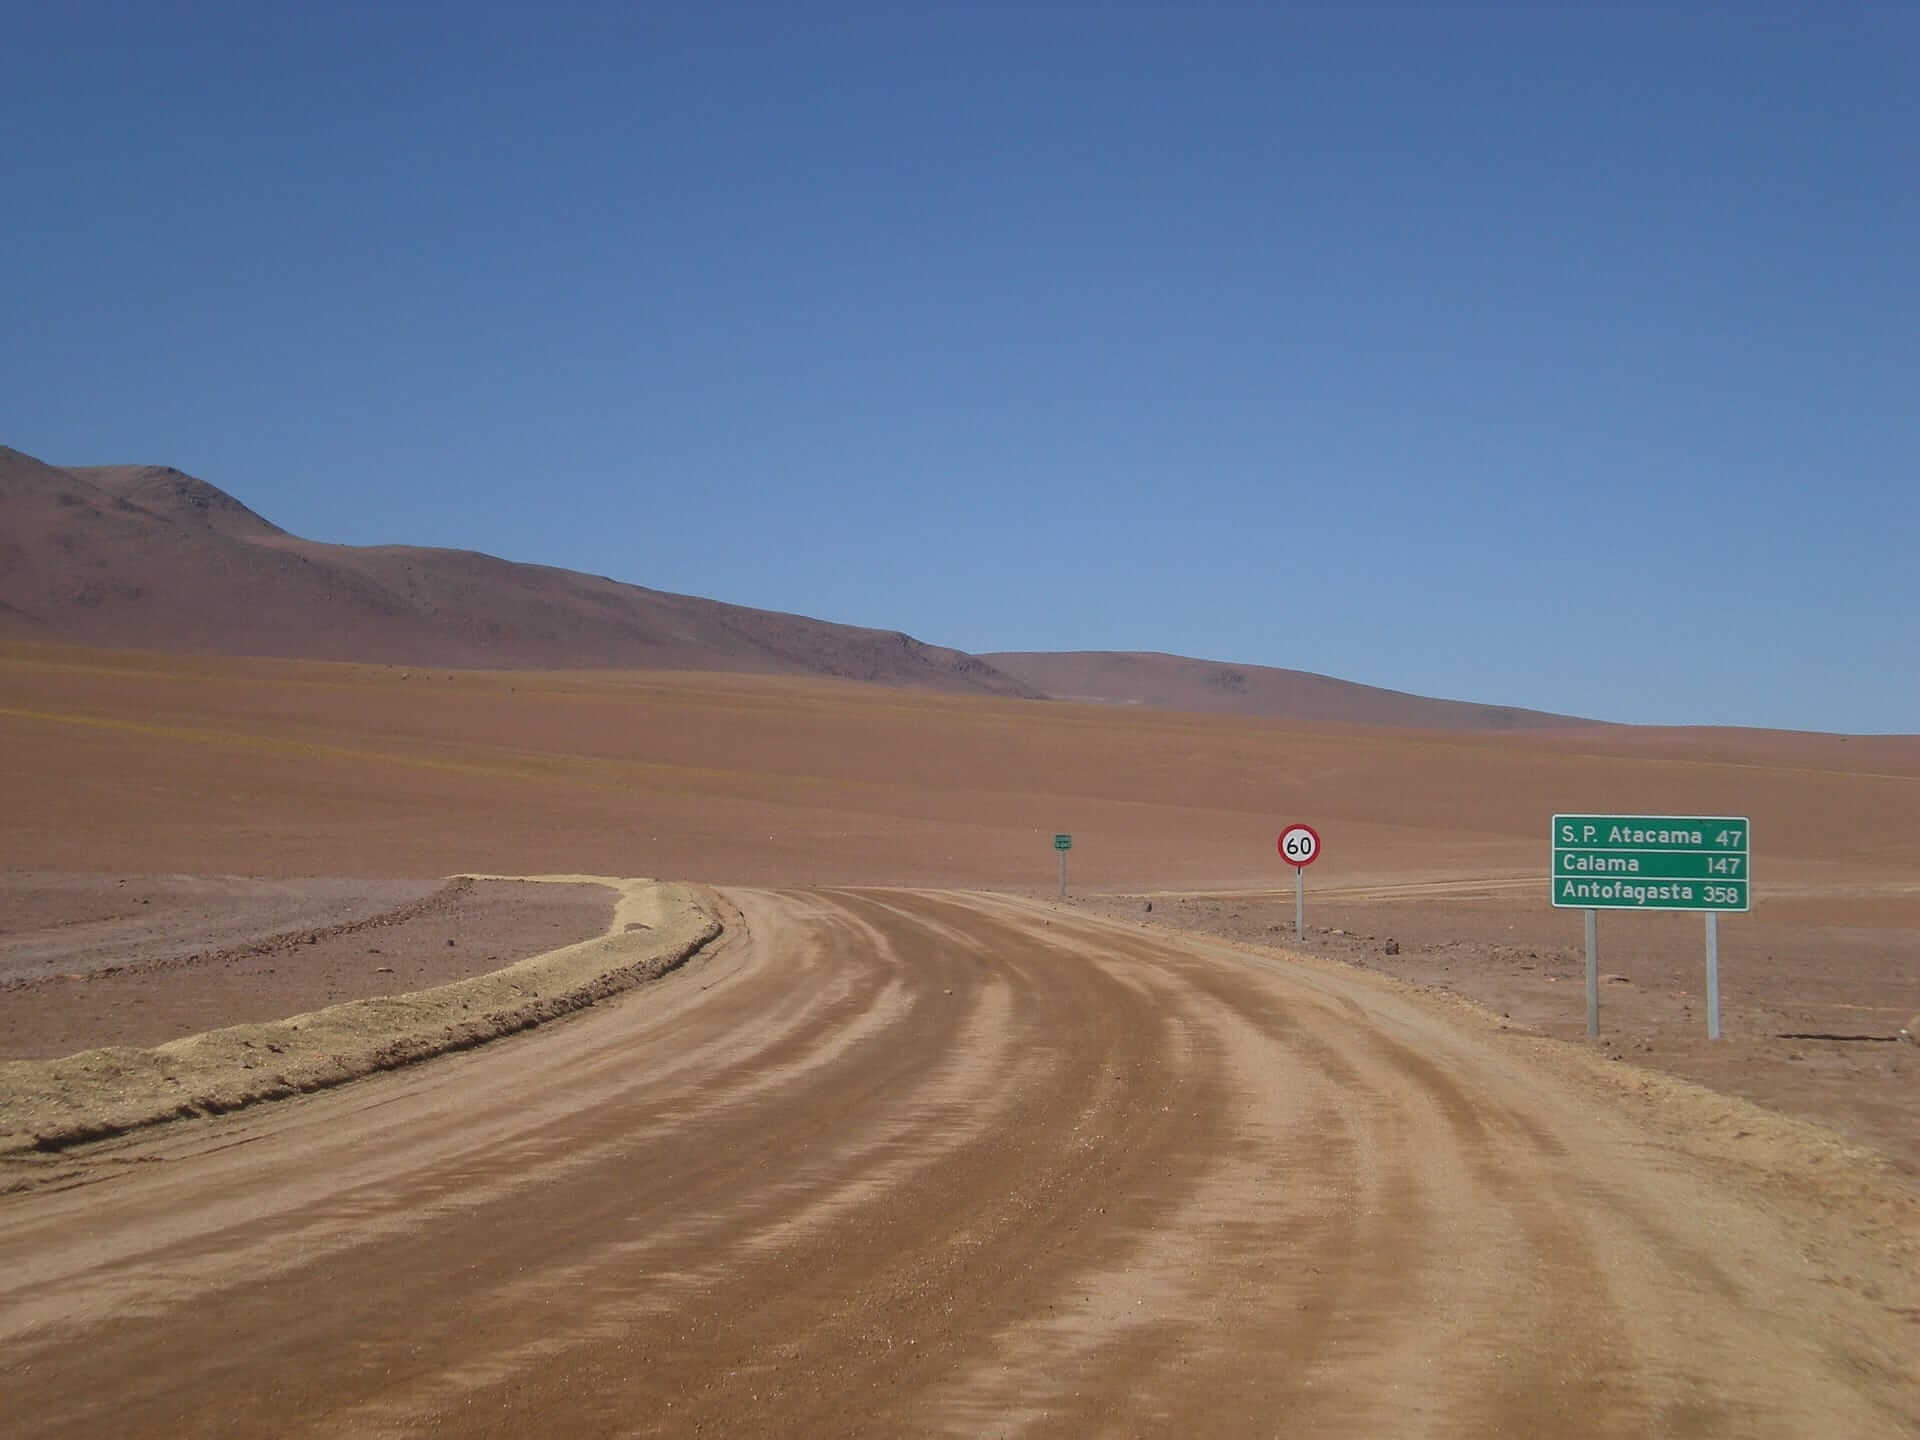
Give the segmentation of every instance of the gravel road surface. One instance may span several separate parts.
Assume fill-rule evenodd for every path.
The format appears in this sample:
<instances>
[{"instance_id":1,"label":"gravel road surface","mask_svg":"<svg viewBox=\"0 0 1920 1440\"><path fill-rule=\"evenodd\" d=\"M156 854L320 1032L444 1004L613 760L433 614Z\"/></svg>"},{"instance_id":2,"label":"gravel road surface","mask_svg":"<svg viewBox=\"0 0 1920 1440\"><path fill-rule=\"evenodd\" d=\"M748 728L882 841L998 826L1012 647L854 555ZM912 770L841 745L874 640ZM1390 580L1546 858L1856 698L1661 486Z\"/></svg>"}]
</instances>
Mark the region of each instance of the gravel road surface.
<instances>
[{"instance_id":1,"label":"gravel road surface","mask_svg":"<svg viewBox=\"0 0 1920 1440\"><path fill-rule=\"evenodd\" d=\"M1336 965L1090 918L1037 902L928 891L732 891L726 938L667 978L539 1032L303 1099L87 1148L60 1181L0 1198L0 1386L9 1436L811 1435L1236 1436L1911 1436L1919 1432L1920 1228L1911 1193L1821 1131L1515 1030L1467 1006Z\"/></svg>"}]
</instances>

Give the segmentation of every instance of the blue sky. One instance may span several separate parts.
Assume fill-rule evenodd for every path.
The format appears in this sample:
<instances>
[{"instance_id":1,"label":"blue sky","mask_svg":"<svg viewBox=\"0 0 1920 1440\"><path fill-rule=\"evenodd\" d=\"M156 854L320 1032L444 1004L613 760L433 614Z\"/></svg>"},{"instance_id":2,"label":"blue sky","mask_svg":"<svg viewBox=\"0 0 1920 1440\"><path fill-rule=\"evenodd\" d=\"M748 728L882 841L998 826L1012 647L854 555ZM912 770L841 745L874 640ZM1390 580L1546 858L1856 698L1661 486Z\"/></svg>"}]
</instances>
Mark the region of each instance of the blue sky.
<instances>
[{"instance_id":1,"label":"blue sky","mask_svg":"<svg viewBox=\"0 0 1920 1440\"><path fill-rule=\"evenodd\" d=\"M684 592L888 628L968 649L1153 649L1313 670L1400 689L1643 722L1920 732L1920 6L976 5L954 6L29 5L0 0L10 60L0 96L0 441L57 463L166 462L203 476L293 531L323 540L459 545Z\"/></svg>"}]
</instances>

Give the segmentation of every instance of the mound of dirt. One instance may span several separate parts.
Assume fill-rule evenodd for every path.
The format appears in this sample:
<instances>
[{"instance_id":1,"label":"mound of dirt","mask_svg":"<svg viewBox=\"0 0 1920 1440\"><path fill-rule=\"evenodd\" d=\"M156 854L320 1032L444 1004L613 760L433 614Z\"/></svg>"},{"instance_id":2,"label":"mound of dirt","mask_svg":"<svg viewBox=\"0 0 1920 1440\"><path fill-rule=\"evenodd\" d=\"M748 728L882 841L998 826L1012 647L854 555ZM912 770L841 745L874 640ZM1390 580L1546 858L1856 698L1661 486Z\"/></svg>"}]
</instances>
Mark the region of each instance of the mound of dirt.
<instances>
[{"instance_id":1,"label":"mound of dirt","mask_svg":"<svg viewBox=\"0 0 1920 1440\"><path fill-rule=\"evenodd\" d=\"M526 878L568 885L601 884L618 892L612 923L607 934L517 962L494 972L406 994L351 1001L282 1020L231 1026L148 1048L109 1046L55 1059L0 1062L0 1154L51 1150L181 1118L228 1112L250 1104L315 1091L524 1030L666 973L689 958L721 932L712 906L691 888L638 879L558 876ZM470 876L471 881L517 878Z\"/></svg>"}]
</instances>

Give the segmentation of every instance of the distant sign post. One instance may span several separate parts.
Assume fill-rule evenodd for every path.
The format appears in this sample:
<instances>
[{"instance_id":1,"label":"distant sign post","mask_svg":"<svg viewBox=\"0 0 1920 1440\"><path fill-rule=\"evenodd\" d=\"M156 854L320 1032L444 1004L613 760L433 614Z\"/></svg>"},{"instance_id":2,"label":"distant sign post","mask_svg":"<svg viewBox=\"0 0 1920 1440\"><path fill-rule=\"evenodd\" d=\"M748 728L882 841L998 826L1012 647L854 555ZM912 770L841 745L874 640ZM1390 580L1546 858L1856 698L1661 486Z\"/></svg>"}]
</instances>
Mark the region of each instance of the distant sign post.
<instances>
[{"instance_id":1,"label":"distant sign post","mask_svg":"<svg viewBox=\"0 0 1920 1440\"><path fill-rule=\"evenodd\" d=\"M1751 826L1747 817L1554 815L1552 833L1552 905L1586 910L1588 1035L1598 1035L1598 909L1680 910L1705 912L1708 1038L1720 1038L1717 914L1749 911Z\"/></svg>"},{"instance_id":2,"label":"distant sign post","mask_svg":"<svg viewBox=\"0 0 1920 1440\"><path fill-rule=\"evenodd\" d=\"M1312 827L1304 824L1294 824L1283 830L1278 838L1277 847L1282 858L1294 867L1296 876L1296 941L1304 941L1304 867L1318 858L1321 848L1320 838Z\"/></svg>"},{"instance_id":3,"label":"distant sign post","mask_svg":"<svg viewBox=\"0 0 1920 1440\"><path fill-rule=\"evenodd\" d=\"M1053 838L1053 846L1058 853L1059 867L1059 897L1065 899L1067 891L1067 853L1072 847L1073 841L1070 833L1056 833Z\"/></svg>"}]
</instances>

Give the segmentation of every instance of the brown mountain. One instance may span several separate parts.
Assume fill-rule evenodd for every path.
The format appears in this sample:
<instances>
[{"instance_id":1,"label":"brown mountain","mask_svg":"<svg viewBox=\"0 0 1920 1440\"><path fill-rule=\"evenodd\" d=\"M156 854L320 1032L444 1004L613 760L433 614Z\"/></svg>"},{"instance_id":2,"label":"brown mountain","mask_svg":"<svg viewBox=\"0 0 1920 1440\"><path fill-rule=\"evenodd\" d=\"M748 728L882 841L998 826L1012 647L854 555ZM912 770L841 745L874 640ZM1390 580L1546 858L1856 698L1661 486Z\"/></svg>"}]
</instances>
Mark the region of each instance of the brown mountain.
<instances>
[{"instance_id":1,"label":"brown mountain","mask_svg":"<svg viewBox=\"0 0 1920 1440\"><path fill-rule=\"evenodd\" d=\"M313 542L288 534L216 487L170 468L122 466L61 469L0 446L0 637L158 651L492 668L626 667L831 676L955 691L1030 696L1036 693L974 657L907 636L732 605L464 551L398 546L357 547Z\"/></svg>"},{"instance_id":2,"label":"brown mountain","mask_svg":"<svg viewBox=\"0 0 1920 1440\"><path fill-rule=\"evenodd\" d=\"M1544 712L1432 698L1360 684L1310 672L1226 663L1155 652L998 652L979 657L1035 690L1055 699L1215 714L1270 717L1331 724L1355 723L1437 730L1502 730L1584 726L1598 722Z\"/></svg>"},{"instance_id":3,"label":"brown mountain","mask_svg":"<svg viewBox=\"0 0 1920 1440\"><path fill-rule=\"evenodd\" d=\"M465 551L403 546L346 546L310 541L287 533L218 488L172 468L139 466L55 467L0 445L0 638L171 652L503 669L628 668L828 676L927 688L1337 724L1353 723L1449 730L1528 729L1593 723L1540 712L1428 698L1301 672L1148 653L1103 652L967 654L903 635L748 608Z\"/></svg>"}]
</instances>

